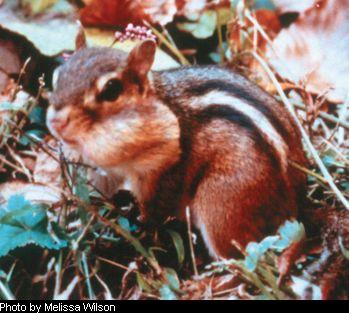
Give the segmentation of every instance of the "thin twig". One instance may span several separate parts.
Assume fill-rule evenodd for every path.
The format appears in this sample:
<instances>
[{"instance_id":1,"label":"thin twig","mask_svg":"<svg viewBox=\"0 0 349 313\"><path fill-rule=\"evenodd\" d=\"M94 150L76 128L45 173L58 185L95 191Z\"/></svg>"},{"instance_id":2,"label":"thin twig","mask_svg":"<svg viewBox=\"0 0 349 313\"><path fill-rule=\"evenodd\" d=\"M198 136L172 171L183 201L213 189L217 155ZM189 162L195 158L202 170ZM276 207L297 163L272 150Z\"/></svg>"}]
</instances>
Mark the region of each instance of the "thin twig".
<instances>
[{"instance_id":1,"label":"thin twig","mask_svg":"<svg viewBox=\"0 0 349 313\"><path fill-rule=\"evenodd\" d=\"M117 262L101 257L97 257L97 259L114 266L122 269L126 271L130 270L129 269L128 267Z\"/></svg>"},{"instance_id":2,"label":"thin twig","mask_svg":"<svg viewBox=\"0 0 349 313\"><path fill-rule=\"evenodd\" d=\"M189 65L190 63L183 55L179 50L179 49L174 46L168 39L155 28L148 23L145 23L147 27L149 27L152 31L167 48L176 56L182 65Z\"/></svg>"},{"instance_id":3,"label":"thin twig","mask_svg":"<svg viewBox=\"0 0 349 313\"><path fill-rule=\"evenodd\" d=\"M29 181L29 182L33 182L33 178L30 172L26 167L23 161L13 150L7 143L6 146L6 147L8 151L14 160L18 162L18 163L21 167L24 173L27 177Z\"/></svg>"},{"instance_id":4,"label":"thin twig","mask_svg":"<svg viewBox=\"0 0 349 313\"><path fill-rule=\"evenodd\" d=\"M344 197L343 193L339 190L334 181L331 175L321 159L319 155L313 145L306 132L299 120L292 106L272 71L268 65L257 53L251 52L252 54L264 69L275 86L277 91L279 94L286 108L289 112L294 120L298 128L299 128L304 141L313 157L315 161L327 182L337 197L347 210L349 210L349 204L348 200Z\"/></svg>"},{"instance_id":5,"label":"thin twig","mask_svg":"<svg viewBox=\"0 0 349 313\"><path fill-rule=\"evenodd\" d=\"M194 250L192 239L191 221L190 212L190 208L188 207L186 207L186 219L187 225L188 237L190 249L191 258L194 272L194 274L197 278L198 274L199 276L198 272Z\"/></svg>"},{"instance_id":6,"label":"thin twig","mask_svg":"<svg viewBox=\"0 0 349 313\"><path fill-rule=\"evenodd\" d=\"M85 236L90 228L91 225L95 219L95 216L92 216L86 225L84 229L78 238L74 243L73 241L72 248L75 250L77 250L81 241Z\"/></svg>"},{"instance_id":7,"label":"thin twig","mask_svg":"<svg viewBox=\"0 0 349 313\"><path fill-rule=\"evenodd\" d=\"M20 83L22 79L22 78L26 72L26 69L31 60L30 56L29 58L27 58L23 65L21 69L16 83L16 87L11 97L11 98L10 102L14 102L14 101L16 98L17 93L21 90L22 87L21 87Z\"/></svg>"},{"instance_id":8,"label":"thin twig","mask_svg":"<svg viewBox=\"0 0 349 313\"><path fill-rule=\"evenodd\" d=\"M288 162L294 167L301 171L302 171L307 174L314 177L323 183L327 185L327 180L322 176L294 162L289 160Z\"/></svg>"},{"instance_id":9,"label":"thin twig","mask_svg":"<svg viewBox=\"0 0 349 313\"><path fill-rule=\"evenodd\" d=\"M86 280L86 284L89 297L89 300L94 300L96 299L94 291L93 291L91 282L90 278L89 269L88 267L86 253L84 252L83 251L81 260L82 262L82 266L84 274Z\"/></svg>"},{"instance_id":10,"label":"thin twig","mask_svg":"<svg viewBox=\"0 0 349 313\"><path fill-rule=\"evenodd\" d=\"M59 296L61 287L61 282L62 276L61 278L62 262L62 251L60 251L58 260L57 261L54 268L55 268L56 275L55 280L55 284L53 296L53 299L57 298Z\"/></svg>"},{"instance_id":11,"label":"thin twig","mask_svg":"<svg viewBox=\"0 0 349 313\"><path fill-rule=\"evenodd\" d=\"M333 123L339 124L338 125L349 130L349 123L334 116L327 113L321 111L320 113L319 111L319 116L323 119ZM301 111L306 111L306 106L302 104L298 103L293 103L294 106L298 109L303 110Z\"/></svg>"},{"instance_id":12,"label":"thin twig","mask_svg":"<svg viewBox=\"0 0 349 313\"><path fill-rule=\"evenodd\" d=\"M16 300L15 296L13 294L9 288L0 280L0 290L3 295L5 299L6 300Z\"/></svg>"},{"instance_id":13,"label":"thin twig","mask_svg":"<svg viewBox=\"0 0 349 313\"><path fill-rule=\"evenodd\" d=\"M101 278L98 274L95 274L96 279L97 279L104 289L105 291L105 300L114 300L114 297L113 297L111 292L108 286Z\"/></svg>"},{"instance_id":14,"label":"thin twig","mask_svg":"<svg viewBox=\"0 0 349 313\"><path fill-rule=\"evenodd\" d=\"M20 173L24 174L25 175L27 174L23 171L24 170L14 164L6 160L4 157L0 156L0 161L5 164L9 166L13 169Z\"/></svg>"},{"instance_id":15,"label":"thin twig","mask_svg":"<svg viewBox=\"0 0 349 313\"><path fill-rule=\"evenodd\" d=\"M218 44L220 56L221 58L221 62L224 62L225 57L225 53L223 45L223 38L222 25L220 19L220 14L217 13L217 30L218 40L219 44Z\"/></svg>"},{"instance_id":16,"label":"thin twig","mask_svg":"<svg viewBox=\"0 0 349 313\"><path fill-rule=\"evenodd\" d=\"M343 160L345 164L349 165L349 161L348 157L343 154L338 148L329 141L325 139L323 139L323 141L330 149L336 153L338 157Z\"/></svg>"}]
</instances>

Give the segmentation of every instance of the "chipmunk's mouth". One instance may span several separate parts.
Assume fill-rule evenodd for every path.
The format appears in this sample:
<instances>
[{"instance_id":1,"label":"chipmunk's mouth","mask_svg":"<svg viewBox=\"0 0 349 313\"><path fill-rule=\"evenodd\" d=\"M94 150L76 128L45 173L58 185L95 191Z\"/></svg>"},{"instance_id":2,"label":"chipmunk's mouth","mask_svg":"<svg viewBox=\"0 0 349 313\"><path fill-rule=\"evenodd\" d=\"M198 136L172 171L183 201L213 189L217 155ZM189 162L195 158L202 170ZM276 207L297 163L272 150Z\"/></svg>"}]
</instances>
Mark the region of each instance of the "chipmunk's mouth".
<instances>
[{"instance_id":1,"label":"chipmunk's mouth","mask_svg":"<svg viewBox=\"0 0 349 313\"><path fill-rule=\"evenodd\" d=\"M76 146L78 143L78 139L77 141L76 136L72 136L72 127L70 119L67 117L62 118L62 117L57 114L55 110L50 107L47 114L47 126L49 130L54 137L70 146Z\"/></svg>"},{"instance_id":2,"label":"chipmunk's mouth","mask_svg":"<svg viewBox=\"0 0 349 313\"><path fill-rule=\"evenodd\" d=\"M64 143L68 144L69 146L76 147L78 145L78 141L73 139L70 139L61 137L61 140L65 142Z\"/></svg>"}]
</instances>

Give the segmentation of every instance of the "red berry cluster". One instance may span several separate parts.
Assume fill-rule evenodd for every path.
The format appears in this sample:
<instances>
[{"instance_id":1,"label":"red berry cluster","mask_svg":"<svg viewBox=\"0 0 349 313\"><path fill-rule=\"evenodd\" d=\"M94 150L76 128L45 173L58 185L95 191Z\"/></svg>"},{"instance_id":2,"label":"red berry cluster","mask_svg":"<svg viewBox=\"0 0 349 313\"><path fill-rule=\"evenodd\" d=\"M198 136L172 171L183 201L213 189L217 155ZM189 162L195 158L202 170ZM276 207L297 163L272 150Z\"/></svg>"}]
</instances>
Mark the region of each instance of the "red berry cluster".
<instances>
[{"instance_id":1,"label":"red berry cluster","mask_svg":"<svg viewBox=\"0 0 349 313\"><path fill-rule=\"evenodd\" d=\"M115 37L116 41L125 42L123 41L130 40L143 40L150 39L156 41L156 37L152 32L151 30L144 26L136 26L131 23L129 24L128 24L124 32L120 32L120 31L115 32Z\"/></svg>"}]
</instances>

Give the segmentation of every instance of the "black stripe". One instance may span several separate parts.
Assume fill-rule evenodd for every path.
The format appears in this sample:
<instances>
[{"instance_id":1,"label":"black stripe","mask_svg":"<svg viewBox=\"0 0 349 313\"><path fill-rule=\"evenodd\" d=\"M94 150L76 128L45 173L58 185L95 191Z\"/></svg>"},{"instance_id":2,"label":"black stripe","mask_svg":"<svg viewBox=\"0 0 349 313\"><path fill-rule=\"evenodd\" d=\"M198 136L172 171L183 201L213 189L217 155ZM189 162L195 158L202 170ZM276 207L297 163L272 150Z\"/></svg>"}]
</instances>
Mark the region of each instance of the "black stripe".
<instances>
[{"instance_id":1,"label":"black stripe","mask_svg":"<svg viewBox=\"0 0 349 313\"><path fill-rule=\"evenodd\" d=\"M265 139L258 128L250 117L239 111L227 105L214 104L205 108L196 115L197 120L202 123L206 123L213 119L224 119L242 127L246 130L254 141L257 146L259 146L259 150L265 152L271 160L275 166L277 166L280 170L281 166L278 150L277 152L274 146Z\"/></svg>"},{"instance_id":2,"label":"black stripe","mask_svg":"<svg viewBox=\"0 0 349 313\"><path fill-rule=\"evenodd\" d=\"M195 196L197 189L200 184L202 180L205 176L207 172L209 165L205 163L206 164L201 165L199 169L197 170L196 174L192 180L189 189L189 194L192 198Z\"/></svg>"},{"instance_id":3,"label":"black stripe","mask_svg":"<svg viewBox=\"0 0 349 313\"><path fill-rule=\"evenodd\" d=\"M187 93L193 94L199 96L201 96L211 91L217 91L226 92L233 95L234 97L239 98L245 100L249 103L253 104L253 106L265 116L276 129L285 141L288 142L290 134L283 124L271 110L271 109L266 106L264 102L247 91L239 86L236 86L231 83L229 83L219 80L211 80L198 85L188 87Z\"/></svg>"}]
</instances>

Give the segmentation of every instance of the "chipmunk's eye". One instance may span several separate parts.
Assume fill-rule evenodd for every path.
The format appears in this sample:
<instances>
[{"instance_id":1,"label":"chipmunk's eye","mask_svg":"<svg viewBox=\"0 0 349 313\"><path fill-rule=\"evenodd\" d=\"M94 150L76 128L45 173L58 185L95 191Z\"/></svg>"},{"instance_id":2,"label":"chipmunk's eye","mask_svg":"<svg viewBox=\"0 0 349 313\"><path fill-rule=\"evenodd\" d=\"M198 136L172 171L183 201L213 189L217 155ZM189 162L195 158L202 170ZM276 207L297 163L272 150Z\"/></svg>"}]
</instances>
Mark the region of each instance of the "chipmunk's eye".
<instances>
[{"instance_id":1,"label":"chipmunk's eye","mask_svg":"<svg viewBox=\"0 0 349 313\"><path fill-rule=\"evenodd\" d=\"M98 94L97 99L99 101L115 101L123 91L123 86L120 80L116 79L111 79L105 84L101 92Z\"/></svg>"}]
</instances>

